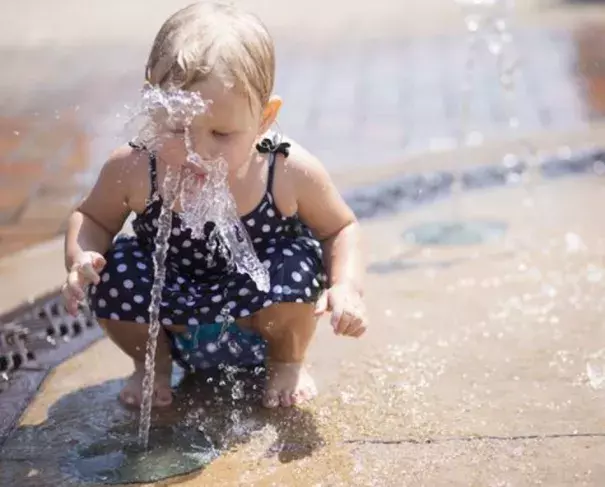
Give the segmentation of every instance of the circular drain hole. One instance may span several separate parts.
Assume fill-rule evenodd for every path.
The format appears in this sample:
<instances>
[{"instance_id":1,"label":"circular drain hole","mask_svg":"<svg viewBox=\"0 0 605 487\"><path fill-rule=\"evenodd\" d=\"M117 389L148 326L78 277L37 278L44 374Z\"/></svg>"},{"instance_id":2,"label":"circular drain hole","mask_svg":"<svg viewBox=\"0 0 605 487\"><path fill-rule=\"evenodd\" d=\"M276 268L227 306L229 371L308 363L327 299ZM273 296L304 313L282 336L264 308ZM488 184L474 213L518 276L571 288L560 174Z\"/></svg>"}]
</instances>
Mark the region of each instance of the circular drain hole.
<instances>
[{"instance_id":1,"label":"circular drain hole","mask_svg":"<svg viewBox=\"0 0 605 487\"><path fill-rule=\"evenodd\" d=\"M187 429L164 427L151 429L149 449L144 451L137 444L133 432L114 432L112 436L98 441L74 452L63 467L86 483L115 484L144 483L155 482L176 476L184 475L203 468L215 459L219 453L205 436L194 428Z\"/></svg>"},{"instance_id":2,"label":"circular drain hole","mask_svg":"<svg viewBox=\"0 0 605 487\"><path fill-rule=\"evenodd\" d=\"M448 221L423 223L406 230L403 235L404 240L411 244L422 245L429 245L458 246L484 244L500 240L505 234L508 226L506 222L491 220L471 220L467 221Z\"/></svg>"}]
</instances>

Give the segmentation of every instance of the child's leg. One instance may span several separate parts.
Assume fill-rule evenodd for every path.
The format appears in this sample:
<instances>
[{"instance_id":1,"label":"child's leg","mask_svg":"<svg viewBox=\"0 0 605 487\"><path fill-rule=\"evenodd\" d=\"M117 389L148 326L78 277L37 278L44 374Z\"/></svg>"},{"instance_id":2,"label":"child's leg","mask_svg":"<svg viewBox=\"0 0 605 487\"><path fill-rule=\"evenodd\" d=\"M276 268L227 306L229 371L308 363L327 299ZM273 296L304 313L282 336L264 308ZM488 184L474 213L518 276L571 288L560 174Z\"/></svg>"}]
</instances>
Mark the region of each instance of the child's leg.
<instances>
[{"instance_id":1,"label":"child's leg","mask_svg":"<svg viewBox=\"0 0 605 487\"><path fill-rule=\"evenodd\" d=\"M141 323L98 319L99 323L105 330L110 339L125 353L133 359L135 370L120 393L120 400L128 405L140 405L142 398L142 383L145 372L144 368L149 326ZM156 355L155 390L153 405L159 407L168 406L172 401L172 392L170 386L172 367L172 361L170 345L170 341L165 331L161 328L158 338Z\"/></svg>"},{"instance_id":2,"label":"child's leg","mask_svg":"<svg viewBox=\"0 0 605 487\"><path fill-rule=\"evenodd\" d=\"M286 407L303 402L316 395L316 389L314 381L308 373L303 363L308 347L316 329L317 319L314 315L315 304L291 303L280 303L264 309L255 314L248 323L267 340L268 346L267 373L267 382L263 402L266 407L275 407L281 405Z\"/></svg>"}]
</instances>

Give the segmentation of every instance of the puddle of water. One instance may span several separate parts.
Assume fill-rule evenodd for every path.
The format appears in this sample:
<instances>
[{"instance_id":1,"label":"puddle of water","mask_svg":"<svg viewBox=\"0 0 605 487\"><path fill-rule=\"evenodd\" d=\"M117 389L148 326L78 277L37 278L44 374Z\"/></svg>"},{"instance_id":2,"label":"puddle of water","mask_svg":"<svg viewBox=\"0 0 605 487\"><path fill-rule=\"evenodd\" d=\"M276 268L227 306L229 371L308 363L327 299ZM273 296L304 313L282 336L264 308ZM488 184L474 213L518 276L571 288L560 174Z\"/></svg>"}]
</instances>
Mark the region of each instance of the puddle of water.
<instances>
[{"instance_id":1,"label":"puddle of water","mask_svg":"<svg viewBox=\"0 0 605 487\"><path fill-rule=\"evenodd\" d=\"M116 484L153 482L179 475L183 475L203 468L220 455L207 437L196 429L173 427L157 427L150 430L149 436L150 448L144 449L133 440L135 433L132 428L125 428L119 433L114 431L110 436L87 447L76 450L63 460L62 469L66 470L74 477L88 483Z\"/></svg>"},{"instance_id":2,"label":"puddle of water","mask_svg":"<svg viewBox=\"0 0 605 487\"><path fill-rule=\"evenodd\" d=\"M260 406L260 394L264 379L263 370L221 370L187 377L178 385L174 404L168 410L153 414L148 450L143 449L137 440L137 411L121 408L115 399L123 381L113 381L77 390L63 397L49 409L47 420L40 424L20 426L2 449L2 459L7 461L6 468L0 468L0 485L36 486L42 477L46 485L87 485L153 482L202 470L224 453L240 447L259 460L278 457L283 463L306 458L324 444L313 413L308 410L267 410ZM38 472L36 476L30 475L33 467Z\"/></svg>"}]
</instances>

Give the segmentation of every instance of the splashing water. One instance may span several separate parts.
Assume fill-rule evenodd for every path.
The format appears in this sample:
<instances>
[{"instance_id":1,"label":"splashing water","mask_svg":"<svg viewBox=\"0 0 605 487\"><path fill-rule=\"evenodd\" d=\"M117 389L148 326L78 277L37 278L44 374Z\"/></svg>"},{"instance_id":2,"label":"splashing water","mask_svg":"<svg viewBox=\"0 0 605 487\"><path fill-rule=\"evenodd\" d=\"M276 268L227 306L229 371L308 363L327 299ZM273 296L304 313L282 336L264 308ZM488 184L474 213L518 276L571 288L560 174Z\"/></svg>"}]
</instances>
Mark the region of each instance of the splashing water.
<instances>
[{"instance_id":1,"label":"splashing water","mask_svg":"<svg viewBox=\"0 0 605 487\"><path fill-rule=\"evenodd\" d=\"M269 278L267 270L260 262L254 251L251 240L238 215L235 201L230 195L227 180L227 163L223 158L210 164L204 161L193 151L188 129L186 129L185 141L190 162L202 167L210 167L214 170L208 172L206 177L202 178L192 173L184 177L181 195L181 202L183 209L182 220L184 227L191 229L193 238L204 239L204 227L206 222L211 221L216 224L208 237L210 250L218 248L223 258L234 263L238 272L250 275L259 289L265 292L269 290Z\"/></svg>"},{"instance_id":2,"label":"splashing water","mask_svg":"<svg viewBox=\"0 0 605 487\"><path fill-rule=\"evenodd\" d=\"M468 51L461 100L461 118L459 144L473 146L482 144L485 135L475 130L469 130L472 93L472 79L478 64L479 52L480 47L484 47L490 58L494 60L499 90L503 96L502 107L508 126L515 141L520 147L519 154L507 154L502 161L503 168L508 169L523 160L527 168L519 175L513 170L507 178L508 183L521 185L525 193L523 201L524 206L535 207L535 183L539 180L540 170L540 160L537 150L521 131L518 97L522 72L520 51L517 47L512 27L515 0L454 0L461 10L468 35ZM458 214L460 205L459 198L462 192L461 183L454 181L452 188L452 211ZM526 212L527 217L531 219L531 228L540 228L542 223L539 212ZM528 239L523 245L530 248L532 239Z\"/></svg>"},{"instance_id":3,"label":"splashing water","mask_svg":"<svg viewBox=\"0 0 605 487\"><path fill-rule=\"evenodd\" d=\"M190 129L193 119L207 110L209 102L203 100L197 93L178 90L168 92L152 87L146 87L136 114L144 117L144 123L139 132L139 137L148 149L156 151L171 137L171 129L183 127L186 160L176 165L166 165L166 175L162 185L163 197L153 255L155 272L151 292L149 337L147 342L139 430L139 442L144 448L148 448L155 375L155 358L160 327L160 309L166 274L166 258L172 226L173 208L178 197L182 208L181 218L183 229L190 229L194 239L207 239L207 247L212 255L217 248L222 256L237 272L248 274L253 280L259 290L268 291L270 282L268 272L255 253L249 236L238 215L236 204L229 189L227 178L228 166L224 158L208 162L195 152ZM233 321L228 308L222 310L225 328ZM209 222L215 223L212 230L207 237L204 230Z\"/></svg>"},{"instance_id":4,"label":"splashing water","mask_svg":"<svg viewBox=\"0 0 605 487\"><path fill-rule=\"evenodd\" d=\"M473 145L483 140L482 134L473 133L467 134L471 94L471 79L477 64L478 50L482 43L496 63L499 85L506 98L506 107L509 128L516 131L519 127L519 120L514 109L519 60L515 48L513 36L510 30L510 15L514 6L514 0L454 0L461 7L468 36L468 47L469 55L466 62L465 79L463 87L462 108L462 137L468 144Z\"/></svg>"},{"instance_id":5,"label":"splashing water","mask_svg":"<svg viewBox=\"0 0 605 487\"><path fill-rule=\"evenodd\" d=\"M521 72L520 65L520 57L511 28L514 0L454 0L461 8L468 37L468 55L465 68L461 113L460 144L477 145L483 143L484 135L476 131L469 131L472 93L472 81L479 55L479 48L483 45L495 63L499 88L504 97L503 106L508 125L516 140L521 146L521 150L532 171L537 163L537 152L528 139L521 134L520 120L517 97ZM509 161L516 161L519 157L508 155L502 163L506 166ZM530 171L526 171L524 178L528 179Z\"/></svg>"},{"instance_id":6,"label":"splashing water","mask_svg":"<svg viewBox=\"0 0 605 487\"><path fill-rule=\"evenodd\" d=\"M587 376L589 385L595 390L601 390L605 389L605 349L591 354L586 361L586 376Z\"/></svg>"},{"instance_id":7,"label":"splashing water","mask_svg":"<svg viewBox=\"0 0 605 487\"><path fill-rule=\"evenodd\" d=\"M147 87L143 93L142 102L137 111L144 116L144 123L139 136L147 147L157 150L171 137L170 129L181 128L184 133L183 142L185 147L188 166L182 166L180 201L183 210L181 216L183 229L190 229L194 239L207 239L211 255L217 248L224 259L235 266L238 272L249 275L256 284L259 290L268 291L270 286L268 272L256 255L249 235L239 217L236 204L230 191L227 178L228 172L228 162L222 157L212 160L203 159L195 150L190 129L195 117L206 112L211 102L202 99L198 93L178 90L168 92L152 87ZM205 235L206 225L209 221L215 224L209 236Z\"/></svg>"},{"instance_id":8,"label":"splashing water","mask_svg":"<svg viewBox=\"0 0 605 487\"><path fill-rule=\"evenodd\" d=\"M158 220L158 232L156 236L153 257L155 272L151 293L151 297L149 309L150 316L149 335L147 343L145 361L145 373L142 385L142 398L140 411L139 442L145 449L148 445L151 413L155 376L155 360L157 345L157 340L160 328L160 306L162 299L162 291L164 286L166 273L165 261L169 246L168 242L172 227L172 209L177 198L180 179L180 173L169 167L167 170L164 182L164 200Z\"/></svg>"}]
</instances>

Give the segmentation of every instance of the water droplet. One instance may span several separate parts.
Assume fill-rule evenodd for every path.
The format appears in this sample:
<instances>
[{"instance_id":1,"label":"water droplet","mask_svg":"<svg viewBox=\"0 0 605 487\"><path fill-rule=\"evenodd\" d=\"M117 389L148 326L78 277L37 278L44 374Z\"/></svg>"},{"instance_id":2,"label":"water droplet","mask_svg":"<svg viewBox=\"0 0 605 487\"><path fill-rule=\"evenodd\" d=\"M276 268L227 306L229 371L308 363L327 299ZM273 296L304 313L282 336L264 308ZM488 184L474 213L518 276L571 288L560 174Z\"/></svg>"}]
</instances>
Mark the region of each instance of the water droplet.
<instances>
[{"instance_id":1,"label":"water droplet","mask_svg":"<svg viewBox=\"0 0 605 487\"><path fill-rule=\"evenodd\" d=\"M605 389L605 362L596 360L592 360L587 362L586 367L586 371L590 386L596 390Z\"/></svg>"},{"instance_id":2,"label":"water droplet","mask_svg":"<svg viewBox=\"0 0 605 487\"><path fill-rule=\"evenodd\" d=\"M580 252L586 248L582 239L579 235L568 231L565 235L566 252L571 253L576 253Z\"/></svg>"},{"instance_id":3,"label":"water droplet","mask_svg":"<svg viewBox=\"0 0 605 487\"><path fill-rule=\"evenodd\" d=\"M244 390L244 382L242 381L236 381L232 388L232 390L231 395L234 400L240 400L244 398L245 397Z\"/></svg>"},{"instance_id":4,"label":"water droplet","mask_svg":"<svg viewBox=\"0 0 605 487\"><path fill-rule=\"evenodd\" d=\"M601 281L603 277L603 269L592 264L591 263L588 267L587 274L587 279L589 282L596 283Z\"/></svg>"}]
</instances>

